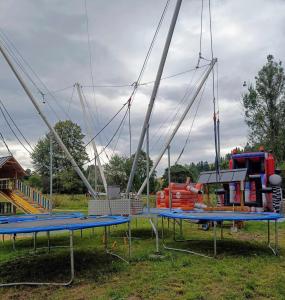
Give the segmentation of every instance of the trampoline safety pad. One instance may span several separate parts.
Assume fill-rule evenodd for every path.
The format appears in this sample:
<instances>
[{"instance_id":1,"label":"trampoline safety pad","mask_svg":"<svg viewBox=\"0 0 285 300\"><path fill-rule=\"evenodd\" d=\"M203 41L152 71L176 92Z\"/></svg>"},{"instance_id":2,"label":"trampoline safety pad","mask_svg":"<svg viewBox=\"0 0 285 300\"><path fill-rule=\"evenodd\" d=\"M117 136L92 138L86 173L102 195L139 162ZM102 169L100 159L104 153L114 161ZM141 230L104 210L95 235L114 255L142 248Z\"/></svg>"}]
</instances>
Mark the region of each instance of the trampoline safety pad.
<instances>
[{"instance_id":1,"label":"trampoline safety pad","mask_svg":"<svg viewBox=\"0 0 285 300\"><path fill-rule=\"evenodd\" d=\"M208 211L202 212L195 211L191 212L177 212L166 212L160 213L160 216L169 218L178 219L203 220L201 221L258 221L271 220L275 220L283 218L282 214L265 212L255 213L247 212L249 213L239 212L220 211L206 212Z\"/></svg>"},{"instance_id":2,"label":"trampoline safety pad","mask_svg":"<svg viewBox=\"0 0 285 300\"><path fill-rule=\"evenodd\" d=\"M217 253L217 234L216 230L218 221L221 225L221 239L223 239L223 221L267 221L267 245L272 251L276 255L278 255L278 219L283 218L283 215L277 213L263 212L247 212L213 211L190 211L186 212L176 211L169 211L167 212L163 212L158 216L162 217L162 244L165 249L170 250L179 251L206 257L210 257L210 256L197 252L190 250L166 246L164 239L164 218L171 219L173 220L173 236L175 241L177 241L175 238L175 226L177 221L180 225L180 231L182 234L182 224L183 220L187 221L191 220L196 221L213 222L213 252L215 257ZM275 229L275 236L274 249L271 245L270 230L270 221L274 221ZM180 240L180 242L186 241L188 240Z\"/></svg>"},{"instance_id":3,"label":"trampoline safety pad","mask_svg":"<svg viewBox=\"0 0 285 300\"><path fill-rule=\"evenodd\" d=\"M13 235L13 247L15 251L15 239L17 234L33 233L34 241L34 251L36 251L36 243L37 233L42 232L47 232L48 238L48 251L52 248L50 245L50 232L55 231L69 231L70 243L69 241L70 255L70 280L66 282L24 282L0 283L0 287L16 286L21 285L47 285L66 286L72 283L75 275L74 266L74 249L73 232L76 230L81 230L90 228L103 227L104 229L104 244L105 252L128 263L131 256L131 235L130 218L119 216L92 216L84 217L81 213L76 214L42 215L20 216L0 218L0 234L9 234ZM121 224L128 224L126 236L128 239L128 258L126 259L108 249L108 240L109 234L107 228L114 225L119 225Z\"/></svg>"},{"instance_id":4,"label":"trampoline safety pad","mask_svg":"<svg viewBox=\"0 0 285 300\"><path fill-rule=\"evenodd\" d=\"M103 217L73 218L46 218L31 220L25 220L21 221L4 223L0 224L0 234L16 234L23 233L46 232L51 231L70 230L70 231L90 228L101 227L116 225L130 222L130 219L126 217L114 216L107 216Z\"/></svg>"}]
</instances>

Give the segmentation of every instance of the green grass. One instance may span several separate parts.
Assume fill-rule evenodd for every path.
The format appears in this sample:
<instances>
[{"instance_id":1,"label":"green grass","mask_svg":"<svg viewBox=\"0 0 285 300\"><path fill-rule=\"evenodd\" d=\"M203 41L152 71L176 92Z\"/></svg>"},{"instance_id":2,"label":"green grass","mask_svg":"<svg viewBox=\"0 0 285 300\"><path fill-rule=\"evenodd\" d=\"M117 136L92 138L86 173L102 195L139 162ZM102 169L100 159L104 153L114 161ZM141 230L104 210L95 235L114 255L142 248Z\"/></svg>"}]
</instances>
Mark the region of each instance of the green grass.
<instances>
[{"instance_id":1,"label":"green grass","mask_svg":"<svg viewBox=\"0 0 285 300\"><path fill-rule=\"evenodd\" d=\"M90 229L83 231L83 239L77 231L75 237L75 263L76 277L73 285L67 288L59 287L21 287L0 289L0 299L127 299L131 300L146 299L272 299L285 299L285 224L280 224L280 257L274 256L266 246L266 222L247 223L245 228L236 233L231 234L228 228L224 230L224 241L218 241L218 256L215 260L178 252L162 251L163 257L154 259L155 242L151 235L150 226L146 220L139 220L137 226L134 220L132 224L132 235L142 239L134 239L132 244L133 258L130 265L124 263L105 254L103 250L103 229L95 229L95 237ZM68 249L55 249L49 254L41 250L35 255L32 251L32 238L26 238L17 241L17 252L12 251L12 243L8 240L0 246L0 282L27 280L55 280L59 281L68 280L69 270L69 254ZM211 231L202 231L195 225L184 224L185 236L202 239L201 242L178 243L180 247L188 247L206 254L210 254L212 250ZM68 233L62 233L51 236L53 245L68 245ZM123 255L127 247L122 240L113 238L110 245L115 241L114 249ZM113 235L122 236L126 225L121 225L111 230ZM38 238L38 246L46 246L47 238L43 235ZM167 241L170 245L174 245L170 235ZM74 200L65 199L65 204L58 207L65 207L66 203ZM80 210L84 210L82 200Z\"/></svg>"},{"instance_id":2,"label":"green grass","mask_svg":"<svg viewBox=\"0 0 285 300\"><path fill-rule=\"evenodd\" d=\"M84 195L76 195L78 194L73 195L57 194L58 195L53 195L53 200L52 198L53 205L53 209L56 211L79 211L87 213L88 207L88 201L89 199Z\"/></svg>"}]
</instances>

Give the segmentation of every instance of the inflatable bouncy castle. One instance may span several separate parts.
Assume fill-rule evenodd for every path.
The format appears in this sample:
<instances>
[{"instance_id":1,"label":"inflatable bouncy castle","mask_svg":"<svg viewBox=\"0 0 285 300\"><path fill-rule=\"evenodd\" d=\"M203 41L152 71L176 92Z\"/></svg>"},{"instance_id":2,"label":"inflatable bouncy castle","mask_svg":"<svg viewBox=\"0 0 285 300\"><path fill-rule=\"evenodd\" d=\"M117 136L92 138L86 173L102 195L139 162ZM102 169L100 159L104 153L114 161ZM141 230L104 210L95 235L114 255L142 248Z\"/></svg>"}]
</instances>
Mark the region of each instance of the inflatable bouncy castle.
<instances>
[{"instance_id":1,"label":"inflatable bouncy castle","mask_svg":"<svg viewBox=\"0 0 285 300\"><path fill-rule=\"evenodd\" d=\"M230 170L235 170L239 169L246 170L246 175L244 179L245 180L228 182L229 183L223 183L223 188L224 192L219 195L219 202L221 206L226 206L241 205L249 207L253 211L279 211L282 198L280 185L281 183L281 177L276 173L274 156L270 153L265 151L261 148L259 152L236 153L236 150L233 150L229 165Z\"/></svg>"},{"instance_id":2,"label":"inflatable bouncy castle","mask_svg":"<svg viewBox=\"0 0 285 300\"><path fill-rule=\"evenodd\" d=\"M203 202L202 188L202 184L196 183L189 183L172 183L166 188L161 191L157 192L156 196L156 200L157 208L170 208L177 209L190 210L194 209L194 206L198 203L202 204Z\"/></svg>"}]
</instances>

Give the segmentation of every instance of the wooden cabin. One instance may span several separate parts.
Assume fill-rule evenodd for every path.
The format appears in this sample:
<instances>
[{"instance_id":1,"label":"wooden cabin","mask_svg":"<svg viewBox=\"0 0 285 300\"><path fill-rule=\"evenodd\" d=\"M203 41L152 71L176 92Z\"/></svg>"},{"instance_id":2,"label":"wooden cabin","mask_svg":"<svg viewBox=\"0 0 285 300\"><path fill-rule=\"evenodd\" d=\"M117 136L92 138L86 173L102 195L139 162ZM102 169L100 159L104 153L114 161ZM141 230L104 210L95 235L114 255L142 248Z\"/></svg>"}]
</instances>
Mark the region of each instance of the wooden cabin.
<instances>
[{"instance_id":1,"label":"wooden cabin","mask_svg":"<svg viewBox=\"0 0 285 300\"><path fill-rule=\"evenodd\" d=\"M15 183L17 179L21 179L22 177L26 175L25 171L15 158L12 156L7 156L3 157L0 157L0 215L15 214L16 212L16 208L11 202L9 198L2 192L5 190L10 190L14 189Z\"/></svg>"}]
</instances>

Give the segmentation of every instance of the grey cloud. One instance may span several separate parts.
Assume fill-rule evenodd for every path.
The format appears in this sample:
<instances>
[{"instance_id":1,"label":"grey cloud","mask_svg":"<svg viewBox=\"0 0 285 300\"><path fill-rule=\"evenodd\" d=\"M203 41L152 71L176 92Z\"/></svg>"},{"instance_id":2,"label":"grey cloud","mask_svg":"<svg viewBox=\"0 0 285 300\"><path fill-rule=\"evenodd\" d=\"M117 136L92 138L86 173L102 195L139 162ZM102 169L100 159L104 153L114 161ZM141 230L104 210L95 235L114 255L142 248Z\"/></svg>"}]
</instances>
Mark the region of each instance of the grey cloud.
<instances>
[{"instance_id":1,"label":"grey cloud","mask_svg":"<svg viewBox=\"0 0 285 300\"><path fill-rule=\"evenodd\" d=\"M243 81L253 81L254 77L269 53L284 61L284 35L285 5L284 1L255 0L251 1L212 0L213 20L214 54L219 58L219 85L222 150L224 154L229 149L246 142L247 128L244 122L240 100L244 89L242 85ZM55 90L72 85L76 82L86 85L91 85L85 15L83 1L31 1L11 1L1 1L0 8L1 27L50 89ZM118 84L133 83L136 79L164 5L166 1L139 1L121 0L117 1L87 0L94 78L96 84ZM184 1L165 68L164 76L195 67L199 51L200 1ZM34 144L47 130L4 61L0 58L0 97L24 132ZM152 157L156 157L167 135L167 129L183 95L191 77L190 73L179 77L162 81L153 113L151 124ZM209 79L193 130L190 144L182 158L182 162L205 160L214 161L211 83ZM94 132L98 131L130 96L131 88L95 88L95 97L91 88L84 88L89 105L95 116L94 125ZM82 114L76 93L70 103L72 87L64 91L56 93L56 102L47 94L46 99L63 120L66 116L57 103L85 130ZM133 151L135 150L151 91L152 85L140 87L133 103L132 116ZM163 26L159 35L142 81L154 80L168 26L175 3L172 0ZM177 157L185 141L195 110L195 105L174 140L171 151L173 159ZM30 166L29 158L26 152L18 145L1 117L0 123L3 133L15 155L26 166ZM121 132L121 138L118 142L116 152L129 155L127 122ZM210 57L210 51L207 8L205 12L202 53L206 57ZM111 137L120 121L121 115L106 129L105 134L98 141L99 146L104 146L107 139ZM47 105L40 104L53 124L58 119ZM36 97L41 101L41 97L36 89L29 83ZM166 165L165 158L158 168L160 174ZM5 154L5 149L1 146L1 154ZM96 107L99 112L99 117L96 112ZM166 124L161 123L167 119Z\"/></svg>"}]
</instances>

